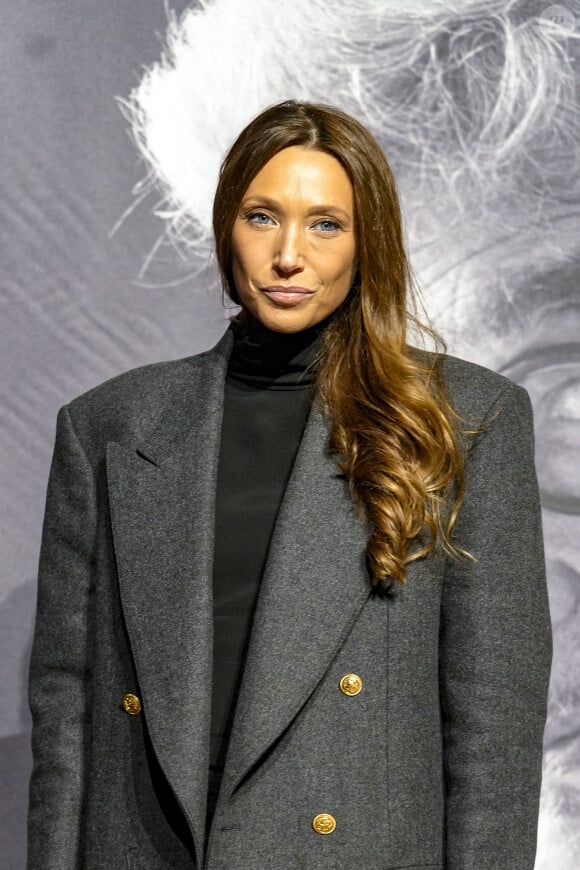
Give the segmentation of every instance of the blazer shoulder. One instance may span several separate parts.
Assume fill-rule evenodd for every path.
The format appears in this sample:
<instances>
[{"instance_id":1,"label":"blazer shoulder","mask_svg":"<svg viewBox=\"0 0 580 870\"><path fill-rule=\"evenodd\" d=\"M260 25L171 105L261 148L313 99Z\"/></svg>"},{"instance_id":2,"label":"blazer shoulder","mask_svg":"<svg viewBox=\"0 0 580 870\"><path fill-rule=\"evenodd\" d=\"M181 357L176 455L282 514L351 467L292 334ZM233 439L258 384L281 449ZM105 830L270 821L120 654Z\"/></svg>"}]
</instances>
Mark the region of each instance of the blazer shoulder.
<instances>
[{"instance_id":1,"label":"blazer shoulder","mask_svg":"<svg viewBox=\"0 0 580 870\"><path fill-rule=\"evenodd\" d=\"M228 336L227 331L214 347L197 354L172 360L162 360L130 369L104 381L74 398L65 406L80 440L90 450L92 445L100 452L107 441L138 442L164 414L171 414L171 409L177 405L184 394L195 395L195 374L202 367L218 364L227 360Z\"/></svg>"},{"instance_id":2,"label":"blazer shoulder","mask_svg":"<svg viewBox=\"0 0 580 870\"><path fill-rule=\"evenodd\" d=\"M445 386L451 403L461 418L469 423L478 424L486 419L500 400L508 401L527 397L526 391L507 377L481 365L445 353L442 358L442 373Z\"/></svg>"}]
</instances>

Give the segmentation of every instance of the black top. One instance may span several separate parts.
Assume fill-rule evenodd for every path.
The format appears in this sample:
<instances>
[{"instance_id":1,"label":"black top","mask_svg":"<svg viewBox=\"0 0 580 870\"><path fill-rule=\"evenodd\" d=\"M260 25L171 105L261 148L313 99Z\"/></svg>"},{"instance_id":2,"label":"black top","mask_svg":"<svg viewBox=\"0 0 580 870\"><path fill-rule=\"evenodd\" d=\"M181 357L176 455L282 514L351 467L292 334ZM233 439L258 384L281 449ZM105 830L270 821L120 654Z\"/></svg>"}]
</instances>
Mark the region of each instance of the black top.
<instances>
[{"instance_id":1,"label":"black top","mask_svg":"<svg viewBox=\"0 0 580 870\"><path fill-rule=\"evenodd\" d=\"M276 517L301 439L314 391L315 370L312 366L321 332L331 319L331 315L320 323L301 332L290 334L272 332L251 317L246 324L233 324L234 344L225 382L224 407L217 481L213 580L214 650L209 790L207 823L209 828L218 795L230 731L249 641L252 619Z\"/></svg>"}]
</instances>

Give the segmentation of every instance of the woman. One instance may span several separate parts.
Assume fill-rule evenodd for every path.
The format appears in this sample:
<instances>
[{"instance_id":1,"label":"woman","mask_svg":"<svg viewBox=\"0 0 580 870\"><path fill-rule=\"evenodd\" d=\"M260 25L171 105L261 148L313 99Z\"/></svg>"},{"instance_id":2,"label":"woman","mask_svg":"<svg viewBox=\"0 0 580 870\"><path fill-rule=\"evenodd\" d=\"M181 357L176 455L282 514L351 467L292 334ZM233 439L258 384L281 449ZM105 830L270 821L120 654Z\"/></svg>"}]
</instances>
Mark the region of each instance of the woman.
<instances>
[{"instance_id":1,"label":"woman","mask_svg":"<svg viewBox=\"0 0 580 870\"><path fill-rule=\"evenodd\" d=\"M40 559L38 612L30 675L35 763L31 781L29 869L94 868L358 868L533 869L551 644L529 398L523 389L486 369L408 344L407 326L427 332L412 314L412 280L403 245L398 199L391 171L372 136L350 116L327 106L286 101L263 112L242 132L224 161L214 203L216 253L226 292L242 309L215 347L200 355L135 369L94 388L59 411Z\"/></svg>"}]
</instances>

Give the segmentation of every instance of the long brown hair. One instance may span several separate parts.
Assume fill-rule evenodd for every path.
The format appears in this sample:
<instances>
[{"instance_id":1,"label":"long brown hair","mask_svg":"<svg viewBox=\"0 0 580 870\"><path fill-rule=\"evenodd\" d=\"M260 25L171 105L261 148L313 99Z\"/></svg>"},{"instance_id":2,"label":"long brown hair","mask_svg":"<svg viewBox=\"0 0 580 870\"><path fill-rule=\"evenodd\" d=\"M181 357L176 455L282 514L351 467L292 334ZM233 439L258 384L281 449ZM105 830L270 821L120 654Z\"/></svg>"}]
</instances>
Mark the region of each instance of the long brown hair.
<instances>
[{"instance_id":1,"label":"long brown hair","mask_svg":"<svg viewBox=\"0 0 580 870\"><path fill-rule=\"evenodd\" d=\"M243 130L223 161L214 202L213 221L217 258L225 291L236 304L240 303L232 272L232 229L243 197L253 178L274 155L286 147L298 145L323 151L335 157L347 171L354 190L357 273L347 300L322 334L316 388L332 423L329 447L347 481L352 499L370 525L366 551L372 585L389 589L395 581L405 582L408 563L427 554L436 545L454 557L463 552L451 542L451 534L464 489L464 463L456 428L457 418L446 394L441 373L442 343L432 328L417 317L416 289L403 242L401 210L393 174L382 151L370 133L354 118L331 106L286 100L265 110ZM435 339L438 352L428 353L408 345L406 332L411 322L419 333Z\"/></svg>"}]
</instances>

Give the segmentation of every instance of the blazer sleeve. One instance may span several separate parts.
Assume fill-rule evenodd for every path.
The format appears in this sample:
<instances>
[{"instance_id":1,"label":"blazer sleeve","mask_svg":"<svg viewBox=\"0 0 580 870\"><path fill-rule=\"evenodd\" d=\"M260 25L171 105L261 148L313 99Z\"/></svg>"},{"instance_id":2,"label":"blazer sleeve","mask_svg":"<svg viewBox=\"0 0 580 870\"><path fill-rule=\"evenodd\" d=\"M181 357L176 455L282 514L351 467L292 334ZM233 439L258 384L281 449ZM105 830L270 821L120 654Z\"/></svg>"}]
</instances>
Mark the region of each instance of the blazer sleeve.
<instances>
[{"instance_id":1,"label":"blazer sleeve","mask_svg":"<svg viewBox=\"0 0 580 870\"><path fill-rule=\"evenodd\" d=\"M440 644L440 680L446 795L446 870L533 870L535 860L543 742L552 646L541 524L540 503L534 463L534 442L531 404L525 389L509 384L486 416L485 431L476 437L466 464L466 490L453 538L476 558L475 562L448 560L444 582Z\"/></svg>"},{"instance_id":2,"label":"blazer sleeve","mask_svg":"<svg viewBox=\"0 0 580 870\"><path fill-rule=\"evenodd\" d=\"M83 791L83 762L85 746L85 724L88 711L89 626L90 595L96 520L94 477L89 463L73 426L67 406L58 412L55 444L49 477L39 562L37 611L29 674L29 700L33 721L32 739L33 767L30 783L28 824L28 870L72 870L80 866L80 837Z\"/></svg>"}]
</instances>

